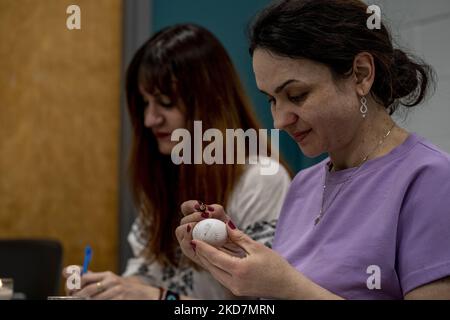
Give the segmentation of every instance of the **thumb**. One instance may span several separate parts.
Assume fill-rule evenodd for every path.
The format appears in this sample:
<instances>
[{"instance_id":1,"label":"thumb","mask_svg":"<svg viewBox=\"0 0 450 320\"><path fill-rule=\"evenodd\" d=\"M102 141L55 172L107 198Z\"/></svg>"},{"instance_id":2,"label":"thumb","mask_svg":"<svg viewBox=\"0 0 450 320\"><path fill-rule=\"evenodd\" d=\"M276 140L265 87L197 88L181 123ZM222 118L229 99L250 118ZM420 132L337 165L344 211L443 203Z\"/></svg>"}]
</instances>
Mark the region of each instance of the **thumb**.
<instances>
[{"instance_id":1,"label":"thumb","mask_svg":"<svg viewBox=\"0 0 450 320\"><path fill-rule=\"evenodd\" d=\"M247 235L243 232L236 228L234 224L230 219L227 224L227 230L230 241L234 243L243 249L248 253L251 253L253 246L254 240Z\"/></svg>"}]
</instances>

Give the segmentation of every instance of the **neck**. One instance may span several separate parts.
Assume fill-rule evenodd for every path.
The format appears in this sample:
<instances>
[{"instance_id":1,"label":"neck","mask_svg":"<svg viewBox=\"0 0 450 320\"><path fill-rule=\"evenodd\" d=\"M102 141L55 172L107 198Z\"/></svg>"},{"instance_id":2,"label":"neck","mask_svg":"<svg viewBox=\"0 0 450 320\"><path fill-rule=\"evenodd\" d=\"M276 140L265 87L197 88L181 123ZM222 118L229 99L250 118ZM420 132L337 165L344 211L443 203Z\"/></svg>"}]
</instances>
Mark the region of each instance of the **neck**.
<instances>
[{"instance_id":1,"label":"neck","mask_svg":"<svg viewBox=\"0 0 450 320\"><path fill-rule=\"evenodd\" d=\"M348 144L337 150L329 152L334 171L336 171L359 166L364 159L364 158L368 156L367 160L373 159L387 153L395 146L391 143L387 143L395 133L395 129L394 122L386 111L384 107L378 106L375 108L371 109L371 113L366 119L362 120L360 126L356 131L354 136ZM378 146L388 132L394 125L394 127L389 136L383 141L382 145Z\"/></svg>"}]
</instances>

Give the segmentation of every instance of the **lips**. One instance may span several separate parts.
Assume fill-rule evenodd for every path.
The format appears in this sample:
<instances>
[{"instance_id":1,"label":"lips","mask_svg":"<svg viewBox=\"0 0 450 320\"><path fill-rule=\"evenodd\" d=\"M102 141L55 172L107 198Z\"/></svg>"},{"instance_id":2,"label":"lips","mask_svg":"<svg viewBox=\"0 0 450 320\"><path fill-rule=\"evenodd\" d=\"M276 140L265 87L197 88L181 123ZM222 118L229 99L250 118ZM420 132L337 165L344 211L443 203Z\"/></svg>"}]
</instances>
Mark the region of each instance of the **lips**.
<instances>
[{"instance_id":1,"label":"lips","mask_svg":"<svg viewBox=\"0 0 450 320\"><path fill-rule=\"evenodd\" d=\"M294 139L298 142L302 142L309 134L312 130L313 129L310 129L308 130L296 132L293 135Z\"/></svg>"}]
</instances>

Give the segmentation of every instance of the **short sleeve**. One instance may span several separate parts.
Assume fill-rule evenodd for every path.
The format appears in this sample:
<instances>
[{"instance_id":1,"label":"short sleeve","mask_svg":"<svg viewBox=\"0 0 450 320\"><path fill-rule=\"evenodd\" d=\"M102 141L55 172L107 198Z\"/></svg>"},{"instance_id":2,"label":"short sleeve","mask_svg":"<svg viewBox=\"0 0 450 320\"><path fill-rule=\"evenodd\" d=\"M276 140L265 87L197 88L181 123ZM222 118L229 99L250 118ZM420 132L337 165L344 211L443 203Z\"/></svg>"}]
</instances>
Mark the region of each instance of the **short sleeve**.
<instances>
[{"instance_id":1,"label":"short sleeve","mask_svg":"<svg viewBox=\"0 0 450 320\"><path fill-rule=\"evenodd\" d=\"M247 235L271 248L276 225L286 195L288 191L291 179L285 168L280 164L274 175L262 175L261 164L249 165L238 183L234 189L227 208L227 211L240 230L244 231ZM268 158L263 161L276 161Z\"/></svg>"},{"instance_id":2,"label":"short sleeve","mask_svg":"<svg viewBox=\"0 0 450 320\"><path fill-rule=\"evenodd\" d=\"M398 274L404 295L416 288L435 281L450 275L450 162L448 158L442 156L432 163L418 170L411 183L410 187L405 196L404 203L399 219L397 242L398 247L397 256L397 262Z\"/></svg>"}]
</instances>

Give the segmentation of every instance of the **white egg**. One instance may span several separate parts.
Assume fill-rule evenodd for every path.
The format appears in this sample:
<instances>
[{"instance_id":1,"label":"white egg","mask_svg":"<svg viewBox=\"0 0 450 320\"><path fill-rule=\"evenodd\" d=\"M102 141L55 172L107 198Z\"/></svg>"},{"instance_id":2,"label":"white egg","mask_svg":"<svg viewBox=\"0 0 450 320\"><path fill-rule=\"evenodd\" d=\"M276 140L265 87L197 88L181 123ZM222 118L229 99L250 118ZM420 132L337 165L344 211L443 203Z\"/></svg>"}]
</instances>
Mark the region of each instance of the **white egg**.
<instances>
[{"instance_id":1,"label":"white egg","mask_svg":"<svg viewBox=\"0 0 450 320\"><path fill-rule=\"evenodd\" d=\"M193 239L203 241L207 243L216 247L222 247L226 242L228 237L227 232L226 224L218 219L205 219L196 224L194 228L192 233Z\"/></svg>"}]
</instances>

